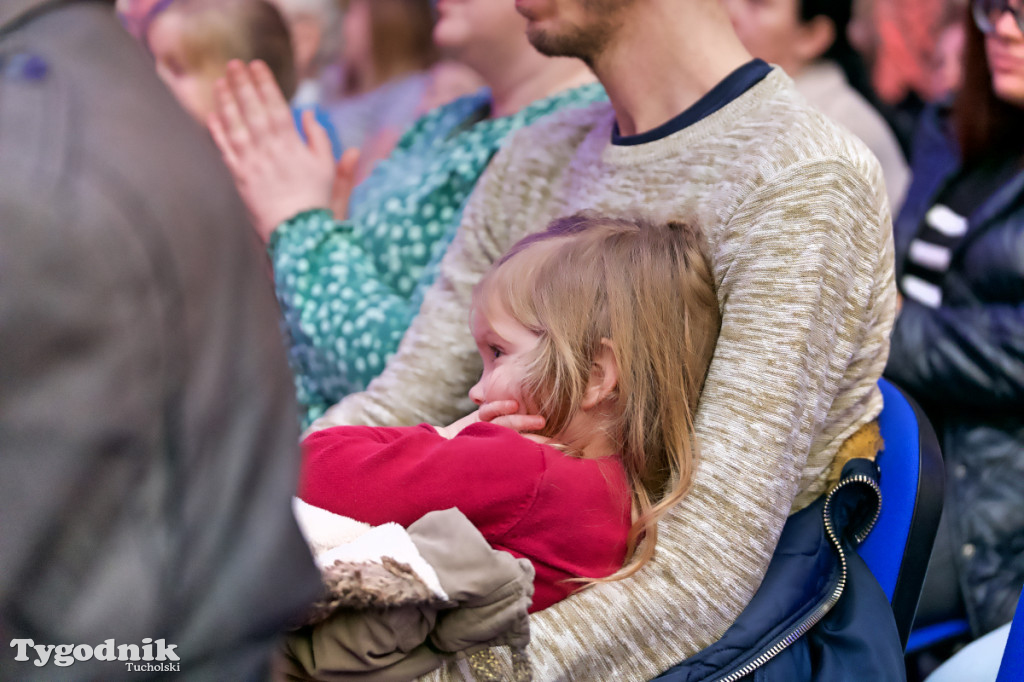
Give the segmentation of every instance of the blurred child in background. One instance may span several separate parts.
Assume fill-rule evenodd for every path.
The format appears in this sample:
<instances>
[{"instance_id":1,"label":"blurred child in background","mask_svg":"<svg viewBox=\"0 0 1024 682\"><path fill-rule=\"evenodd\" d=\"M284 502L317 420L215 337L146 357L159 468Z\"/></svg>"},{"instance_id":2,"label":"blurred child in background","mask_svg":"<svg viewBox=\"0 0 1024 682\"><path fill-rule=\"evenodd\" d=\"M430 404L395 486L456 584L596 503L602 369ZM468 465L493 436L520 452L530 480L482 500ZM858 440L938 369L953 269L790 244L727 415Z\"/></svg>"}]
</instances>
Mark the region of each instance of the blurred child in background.
<instances>
[{"instance_id":1,"label":"blurred child in background","mask_svg":"<svg viewBox=\"0 0 1024 682\"><path fill-rule=\"evenodd\" d=\"M297 79L288 29L277 9L265 0L176 0L154 17L148 27L145 38L156 62L157 73L189 113L202 124L214 109L214 85L217 79L224 75L227 62L234 58L249 60L259 58L266 62L285 95L290 98L296 87Z\"/></svg>"},{"instance_id":2,"label":"blurred child in background","mask_svg":"<svg viewBox=\"0 0 1024 682\"><path fill-rule=\"evenodd\" d=\"M150 18L145 30L144 39L155 60L157 73L187 111L203 126L215 110L214 85L226 72L227 63L233 59L260 59L267 64L275 80L288 99L295 93L298 80L289 30L281 14L274 5L264 0L174 0ZM340 155L340 145L325 117L319 113L318 118L327 128L335 156Z\"/></svg>"}]
</instances>

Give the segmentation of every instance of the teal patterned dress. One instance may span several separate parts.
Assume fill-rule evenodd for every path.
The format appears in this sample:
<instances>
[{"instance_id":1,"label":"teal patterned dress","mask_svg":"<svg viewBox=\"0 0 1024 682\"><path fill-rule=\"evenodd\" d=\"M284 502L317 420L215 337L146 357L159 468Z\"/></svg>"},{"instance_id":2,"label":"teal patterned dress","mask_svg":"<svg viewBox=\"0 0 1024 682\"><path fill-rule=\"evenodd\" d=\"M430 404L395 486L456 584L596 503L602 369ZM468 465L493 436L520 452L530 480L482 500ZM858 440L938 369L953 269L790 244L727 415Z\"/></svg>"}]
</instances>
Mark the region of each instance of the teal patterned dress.
<instances>
[{"instance_id":1,"label":"teal patterned dress","mask_svg":"<svg viewBox=\"0 0 1024 682\"><path fill-rule=\"evenodd\" d=\"M289 355L305 426L347 394L361 390L382 371L417 312L426 289L433 283L441 260L458 227L464 205L481 174L508 135L544 115L568 107L582 107L606 98L603 89L596 83L565 91L535 102L512 115L495 119L488 118L490 99L486 91L460 99L425 115L403 136L389 158L379 163L371 175L352 192L349 220L336 221L328 210L306 211L281 224L272 235L269 246L278 297L290 343Z\"/></svg>"}]
</instances>

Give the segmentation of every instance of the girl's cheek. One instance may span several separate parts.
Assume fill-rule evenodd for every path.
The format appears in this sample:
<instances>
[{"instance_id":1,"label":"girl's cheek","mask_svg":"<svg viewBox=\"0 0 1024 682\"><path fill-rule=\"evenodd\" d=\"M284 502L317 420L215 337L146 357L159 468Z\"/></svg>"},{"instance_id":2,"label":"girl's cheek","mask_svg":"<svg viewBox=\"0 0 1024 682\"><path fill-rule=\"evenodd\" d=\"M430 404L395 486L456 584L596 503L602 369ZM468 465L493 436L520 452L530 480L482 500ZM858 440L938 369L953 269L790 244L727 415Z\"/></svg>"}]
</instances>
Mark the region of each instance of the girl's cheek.
<instances>
[{"instance_id":1,"label":"girl's cheek","mask_svg":"<svg viewBox=\"0 0 1024 682\"><path fill-rule=\"evenodd\" d=\"M522 386L519 386L515 392L515 397L519 405L518 414L535 415L539 414L539 407L526 394Z\"/></svg>"}]
</instances>

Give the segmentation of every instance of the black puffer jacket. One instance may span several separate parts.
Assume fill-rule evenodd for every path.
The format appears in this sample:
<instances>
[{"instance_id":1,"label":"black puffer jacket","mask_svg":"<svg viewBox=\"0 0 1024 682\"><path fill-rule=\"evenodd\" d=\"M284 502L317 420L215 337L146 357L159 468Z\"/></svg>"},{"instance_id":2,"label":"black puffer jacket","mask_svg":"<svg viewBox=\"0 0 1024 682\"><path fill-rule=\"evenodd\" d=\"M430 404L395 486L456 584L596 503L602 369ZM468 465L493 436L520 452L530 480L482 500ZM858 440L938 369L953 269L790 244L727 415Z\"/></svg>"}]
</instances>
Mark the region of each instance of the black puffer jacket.
<instances>
[{"instance_id":1,"label":"black puffer jacket","mask_svg":"<svg viewBox=\"0 0 1024 682\"><path fill-rule=\"evenodd\" d=\"M955 252L942 284L942 306L933 309L906 298L895 328L886 375L918 399L932 420L940 437L947 471L946 511L953 540L959 579L973 631L978 635L1010 620L1024 581L1024 170L986 200L969 218L968 232ZM913 178L906 202L894 226L897 276L901 280L910 244L926 212L959 168L958 154L938 115L924 116L912 167Z\"/></svg>"}]
</instances>

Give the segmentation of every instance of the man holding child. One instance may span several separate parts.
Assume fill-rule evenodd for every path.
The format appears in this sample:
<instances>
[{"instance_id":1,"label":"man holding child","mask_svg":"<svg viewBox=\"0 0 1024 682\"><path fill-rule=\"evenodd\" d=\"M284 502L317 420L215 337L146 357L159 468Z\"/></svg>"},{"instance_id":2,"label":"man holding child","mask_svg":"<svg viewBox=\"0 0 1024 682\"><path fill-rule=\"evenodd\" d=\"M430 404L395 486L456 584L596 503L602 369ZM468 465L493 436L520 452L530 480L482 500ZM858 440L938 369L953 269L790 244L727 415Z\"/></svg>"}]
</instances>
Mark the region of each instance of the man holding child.
<instances>
[{"instance_id":1,"label":"man holding child","mask_svg":"<svg viewBox=\"0 0 1024 682\"><path fill-rule=\"evenodd\" d=\"M760 584L786 518L826 491L840 447L857 433L871 433L883 402L876 383L884 367L896 307L890 213L879 163L859 141L807 105L783 71L751 57L739 41L719 0L516 0L532 43L545 54L577 57L588 63L607 91L611 102L556 116L517 133L493 161L474 192L436 282L388 368L362 393L349 395L314 425L447 423L473 409L465 394L481 373L480 359L466 325L474 285L511 244L556 219L585 209L612 216L646 212L660 219L693 222L704 227L723 322L696 419L700 458L691 490L661 524L657 554L634 579L586 590L532 617L534 668L539 678L646 680L717 640L744 608ZM541 422L532 415L506 415L500 422L530 432Z\"/></svg>"}]
</instances>

